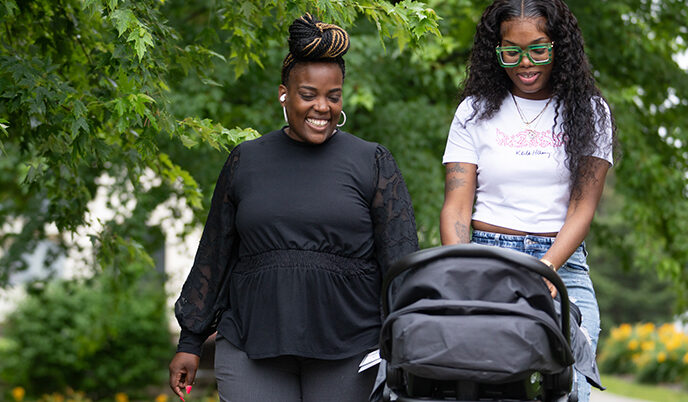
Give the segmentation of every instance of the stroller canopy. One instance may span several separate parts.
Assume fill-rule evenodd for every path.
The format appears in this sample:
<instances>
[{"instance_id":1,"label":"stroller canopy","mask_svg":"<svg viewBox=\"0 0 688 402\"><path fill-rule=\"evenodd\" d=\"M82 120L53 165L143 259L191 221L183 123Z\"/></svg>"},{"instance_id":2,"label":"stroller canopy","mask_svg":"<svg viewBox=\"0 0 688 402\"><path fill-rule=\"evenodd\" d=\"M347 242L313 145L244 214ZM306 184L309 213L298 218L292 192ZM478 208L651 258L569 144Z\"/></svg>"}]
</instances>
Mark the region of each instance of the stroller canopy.
<instances>
[{"instance_id":1,"label":"stroller canopy","mask_svg":"<svg viewBox=\"0 0 688 402\"><path fill-rule=\"evenodd\" d=\"M383 286L383 311L386 316L381 333L381 355L392 366L421 377L443 380L462 380L496 383L525 379L534 372L558 373L574 363L570 342L569 303L565 287L556 273L534 258L514 251L479 245L457 245L425 250L409 255L396 263L385 278ZM559 290L561 305L561 315L557 310L542 277L551 281Z\"/></svg>"}]
</instances>

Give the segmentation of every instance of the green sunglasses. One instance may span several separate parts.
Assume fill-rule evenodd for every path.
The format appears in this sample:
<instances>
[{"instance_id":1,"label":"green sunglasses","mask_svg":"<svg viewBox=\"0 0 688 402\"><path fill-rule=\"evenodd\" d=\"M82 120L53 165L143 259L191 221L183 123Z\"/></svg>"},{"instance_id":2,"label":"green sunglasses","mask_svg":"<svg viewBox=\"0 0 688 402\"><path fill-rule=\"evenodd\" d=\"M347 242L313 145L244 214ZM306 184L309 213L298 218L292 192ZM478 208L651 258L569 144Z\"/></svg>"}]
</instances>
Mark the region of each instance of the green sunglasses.
<instances>
[{"instance_id":1,"label":"green sunglasses","mask_svg":"<svg viewBox=\"0 0 688 402\"><path fill-rule=\"evenodd\" d=\"M554 41L550 43L538 44L530 45L523 49L517 46L496 46L495 50L498 56L499 62L502 67L509 68L518 66L521 63L524 52L529 60L535 65L545 65L552 62L552 49L554 45Z\"/></svg>"}]
</instances>

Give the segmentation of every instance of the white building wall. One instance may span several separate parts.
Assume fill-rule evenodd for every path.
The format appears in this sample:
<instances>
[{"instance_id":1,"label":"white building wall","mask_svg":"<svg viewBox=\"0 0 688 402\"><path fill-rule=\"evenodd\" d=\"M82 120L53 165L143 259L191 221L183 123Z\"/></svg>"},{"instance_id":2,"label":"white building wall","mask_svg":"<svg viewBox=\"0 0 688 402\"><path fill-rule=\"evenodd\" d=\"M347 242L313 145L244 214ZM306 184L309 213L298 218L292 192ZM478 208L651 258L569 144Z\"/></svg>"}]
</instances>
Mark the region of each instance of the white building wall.
<instances>
[{"instance_id":1,"label":"white building wall","mask_svg":"<svg viewBox=\"0 0 688 402\"><path fill-rule=\"evenodd\" d=\"M180 331L173 313L173 307L192 264L202 231L200 226L182 239L184 228L192 219L192 212L186 205L185 200L173 197L158 207L151 215L149 225L160 225L165 236L164 253L164 266L167 279L165 286L170 317L170 329L176 333ZM108 196L107 188L115 180L104 174L97 182L100 186L93 201L89 205L89 212L86 216L87 225L81 227L72 235L67 235L67 242L75 247L69 247L68 255L58 258L51 267L57 278L72 278L90 274L93 261L93 249L89 235L98 234L102 229L102 223L113 219L122 222L135 207L135 200L131 197L120 197ZM45 229L49 238L40 243L35 251L25 254L29 269L11 275L9 287L0 290L0 324L11 311L26 294L24 284L32 280L46 277L48 272L43 263L47 252L59 234L55 226ZM156 185L159 181L152 172L147 172L143 179L150 185ZM12 225L4 225L0 230L18 232L21 228L21 222L16 222ZM173 206L182 211L181 218L175 218L171 212Z\"/></svg>"}]
</instances>

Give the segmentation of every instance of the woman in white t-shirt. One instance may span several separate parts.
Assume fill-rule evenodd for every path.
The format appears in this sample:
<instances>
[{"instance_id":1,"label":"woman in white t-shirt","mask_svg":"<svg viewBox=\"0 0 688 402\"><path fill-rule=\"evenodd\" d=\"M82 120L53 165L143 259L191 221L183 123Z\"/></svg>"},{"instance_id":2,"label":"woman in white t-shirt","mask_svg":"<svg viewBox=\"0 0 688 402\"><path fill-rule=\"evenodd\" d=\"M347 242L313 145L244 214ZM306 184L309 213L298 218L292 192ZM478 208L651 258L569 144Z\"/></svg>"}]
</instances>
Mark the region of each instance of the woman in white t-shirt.
<instances>
[{"instance_id":1,"label":"woman in white t-shirt","mask_svg":"<svg viewBox=\"0 0 688 402\"><path fill-rule=\"evenodd\" d=\"M575 17L562 0L497 0L485 10L478 25L460 103L451 126L443 161L446 166L445 198L440 220L442 244L450 244L471 242L515 249L535 256L558 273L566 285L570 297L582 311L582 326L589 336L594 352L599 334L599 310L588 272L584 240L601 196L607 171L612 164L615 125L608 106L596 85L584 49L583 39ZM581 401L588 401L590 389L582 376L578 376L578 394ZM548 284L554 296L557 292Z\"/></svg>"}]
</instances>

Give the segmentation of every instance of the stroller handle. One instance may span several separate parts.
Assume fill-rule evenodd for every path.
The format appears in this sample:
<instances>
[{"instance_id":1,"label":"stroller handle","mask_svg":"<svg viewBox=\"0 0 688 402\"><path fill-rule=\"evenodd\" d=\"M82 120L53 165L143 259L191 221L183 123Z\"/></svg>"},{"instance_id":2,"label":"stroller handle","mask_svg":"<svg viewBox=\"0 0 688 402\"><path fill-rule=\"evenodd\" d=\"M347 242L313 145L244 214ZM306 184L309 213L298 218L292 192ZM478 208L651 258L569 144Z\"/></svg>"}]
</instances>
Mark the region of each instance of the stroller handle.
<instances>
[{"instance_id":1,"label":"stroller handle","mask_svg":"<svg viewBox=\"0 0 688 402\"><path fill-rule=\"evenodd\" d=\"M512 250L497 247L474 244L457 244L455 245L439 246L415 252L407 255L394 262L384 277L382 285L382 307L384 316L389 315L389 303L388 290L393 280L402 273L410 269L415 269L420 263L427 263L441 258L454 257L496 258L508 262L515 263L549 280L556 288L561 298L561 321L563 334L570 345L570 307L568 301L568 294L565 285L557 273L536 258L527 254Z\"/></svg>"}]
</instances>

